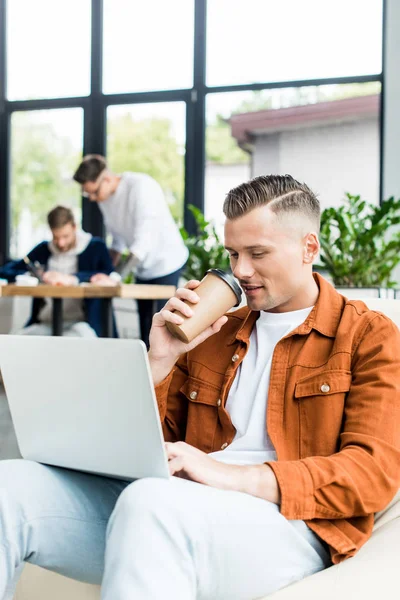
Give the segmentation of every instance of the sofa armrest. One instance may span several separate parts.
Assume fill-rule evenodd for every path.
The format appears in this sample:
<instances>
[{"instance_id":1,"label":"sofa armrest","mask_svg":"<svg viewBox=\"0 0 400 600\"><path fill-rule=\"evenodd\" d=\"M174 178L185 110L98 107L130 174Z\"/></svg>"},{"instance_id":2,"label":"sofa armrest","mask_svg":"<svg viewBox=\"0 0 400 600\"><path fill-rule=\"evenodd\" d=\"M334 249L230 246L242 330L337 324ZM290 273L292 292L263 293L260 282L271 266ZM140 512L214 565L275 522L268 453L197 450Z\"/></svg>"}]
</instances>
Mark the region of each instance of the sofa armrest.
<instances>
[{"instance_id":1,"label":"sofa armrest","mask_svg":"<svg viewBox=\"0 0 400 600\"><path fill-rule=\"evenodd\" d=\"M379 527L367 542L354 557L313 575L268 596L268 600L329 600L353 600L358 597L364 600L375 600L380 597L386 600L398 600L399 593L398 567L400 555L400 517Z\"/></svg>"},{"instance_id":2,"label":"sofa armrest","mask_svg":"<svg viewBox=\"0 0 400 600\"><path fill-rule=\"evenodd\" d=\"M100 586L85 584L27 563L24 568L22 575L18 583L14 600L100 600Z\"/></svg>"}]
</instances>

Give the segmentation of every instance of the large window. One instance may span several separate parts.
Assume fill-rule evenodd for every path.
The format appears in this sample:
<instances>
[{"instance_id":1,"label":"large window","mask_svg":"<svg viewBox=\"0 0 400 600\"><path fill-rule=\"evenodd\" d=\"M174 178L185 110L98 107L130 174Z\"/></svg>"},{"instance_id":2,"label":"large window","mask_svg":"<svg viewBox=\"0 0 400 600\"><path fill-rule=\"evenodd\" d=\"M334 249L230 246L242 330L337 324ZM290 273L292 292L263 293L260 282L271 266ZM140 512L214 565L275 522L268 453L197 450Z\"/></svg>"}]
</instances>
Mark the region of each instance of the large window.
<instances>
[{"instance_id":1,"label":"large window","mask_svg":"<svg viewBox=\"0 0 400 600\"><path fill-rule=\"evenodd\" d=\"M194 21L193 0L112 0L104 0L104 93L138 92L193 87L193 31Z\"/></svg>"},{"instance_id":2,"label":"large window","mask_svg":"<svg viewBox=\"0 0 400 600\"><path fill-rule=\"evenodd\" d=\"M57 2L53 0L7 0L7 44L8 68L7 95L10 100L45 98L56 98L72 96L83 96L89 94L90 80L90 0L68 0L68 2Z\"/></svg>"},{"instance_id":3,"label":"large window","mask_svg":"<svg viewBox=\"0 0 400 600\"><path fill-rule=\"evenodd\" d=\"M207 85L212 86L315 79L322 78L367 75L381 72L382 16L382 0L336 0L332 2L317 0L250 0L235 2L231 0L212 0L208 2L207 53Z\"/></svg>"},{"instance_id":4,"label":"large window","mask_svg":"<svg viewBox=\"0 0 400 600\"><path fill-rule=\"evenodd\" d=\"M220 228L223 221L222 206L225 195L232 188L252 176L288 173L305 182L318 194L322 208L340 205L346 192L363 196L367 201L379 203L379 106L380 84L375 83L360 84L313 86L225 94L209 94L207 104L206 216L214 220Z\"/></svg>"},{"instance_id":5,"label":"large window","mask_svg":"<svg viewBox=\"0 0 400 600\"><path fill-rule=\"evenodd\" d=\"M62 109L13 113L12 117L11 138L12 157L11 166L11 242L10 252L12 256L19 257L25 254L36 244L49 236L49 231L45 217L50 209L59 204L71 207L74 211L78 224L81 220L80 199L80 190L77 184L72 181L72 175L82 156L82 109Z\"/></svg>"},{"instance_id":6,"label":"large window","mask_svg":"<svg viewBox=\"0 0 400 600\"><path fill-rule=\"evenodd\" d=\"M308 184L318 193L323 207L340 203L346 191L376 202L380 201L380 94L382 79L382 40L383 0L337 0L334 4L313 0L69 0L0 0L0 262L11 255L20 256L48 233L44 218L51 206L60 202L72 205L85 230L97 235L104 234L100 212L95 204L81 198L79 188L70 178L83 153L105 154L113 171L137 171L149 174L161 184L174 219L194 233L195 224L187 204L195 205L222 230L222 204L228 190L258 174L287 172Z\"/></svg>"},{"instance_id":7,"label":"large window","mask_svg":"<svg viewBox=\"0 0 400 600\"><path fill-rule=\"evenodd\" d=\"M246 99L253 97L253 92L234 92L232 93L211 94L207 95L206 111L206 156L205 179L205 214L207 219L213 221L217 227L219 233L222 234L222 225L223 221L222 206L225 196L230 189L249 179L251 175L251 157L249 153L241 148L232 134L229 119L235 112L244 110Z\"/></svg>"},{"instance_id":8,"label":"large window","mask_svg":"<svg viewBox=\"0 0 400 600\"><path fill-rule=\"evenodd\" d=\"M186 112L184 103L161 103L159 104L145 104L108 107L107 116L107 155L111 169L119 173L126 171L142 172L152 176L162 187L173 215L177 221L181 222L183 215L184 181L185 129Z\"/></svg>"}]
</instances>

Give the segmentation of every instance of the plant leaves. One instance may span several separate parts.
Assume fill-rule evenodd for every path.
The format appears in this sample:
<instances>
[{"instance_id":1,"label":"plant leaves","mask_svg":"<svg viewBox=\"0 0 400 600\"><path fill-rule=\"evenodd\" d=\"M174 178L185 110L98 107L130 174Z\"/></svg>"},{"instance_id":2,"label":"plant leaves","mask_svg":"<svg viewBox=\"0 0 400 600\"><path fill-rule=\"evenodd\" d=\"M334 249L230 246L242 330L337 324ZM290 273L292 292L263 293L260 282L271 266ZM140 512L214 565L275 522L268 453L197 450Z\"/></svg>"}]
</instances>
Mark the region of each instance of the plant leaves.
<instances>
[{"instance_id":1,"label":"plant leaves","mask_svg":"<svg viewBox=\"0 0 400 600\"><path fill-rule=\"evenodd\" d=\"M369 203L357 196L346 193L343 204L337 208L330 207L324 210L321 216L321 224L320 239L321 247L320 260L322 265L331 276L335 285L343 285L357 287L383 286L392 287L397 284L391 280L392 271L400 262L400 233L395 229L400 223L400 200L396 200L392 197L385 201L379 206Z\"/></svg>"}]
</instances>

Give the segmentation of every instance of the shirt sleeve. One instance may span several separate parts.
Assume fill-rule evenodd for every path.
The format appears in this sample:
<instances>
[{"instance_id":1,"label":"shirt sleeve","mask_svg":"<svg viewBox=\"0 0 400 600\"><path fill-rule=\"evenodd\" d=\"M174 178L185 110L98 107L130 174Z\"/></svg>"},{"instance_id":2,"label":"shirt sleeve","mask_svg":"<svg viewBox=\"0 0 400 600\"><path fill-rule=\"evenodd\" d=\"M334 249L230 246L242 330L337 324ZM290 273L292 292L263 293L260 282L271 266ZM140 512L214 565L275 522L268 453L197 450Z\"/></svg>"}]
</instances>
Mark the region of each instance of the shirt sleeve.
<instances>
[{"instance_id":1,"label":"shirt sleeve","mask_svg":"<svg viewBox=\"0 0 400 600\"><path fill-rule=\"evenodd\" d=\"M352 355L352 383L345 403L343 428L339 440L338 452L330 456L314 456L300 460L268 462L275 474L281 491L281 512L287 519L340 519L363 516L376 513L389 503L400 486L400 332L394 323L386 317L377 313L360 334L358 344Z\"/></svg>"},{"instance_id":2,"label":"shirt sleeve","mask_svg":"<svg viewBox=\"0 0 400 600\"><path fill-rule=\"evenodd\" d=\"M14 282L17 275L23 274L27 272L28 270L26 263L21 259L8 262L0 268L0 277L6 278L10 283ZM27 255L29 259L33 262L37 261L43 264L47 261L48 256L44 249L47 248L47 242L42 242L30 251Z\"/></svg>"},{"instance_id":3,"label":"shirt sleeve","mask_svg":"<svg viewBox=\"0 0 400 600\"><path fill-rule=\"evenodd\" d=\"M129 248L130 252L137 257L139 262L143 262L148 254L152 251L154 241L153 240L154 233L158 229L155 225L162 216L164 212L165 199L163 191L161 187L156 181L151 178L147 178L141 182L130 192L132 195L132 206L134 206L133 219L133 241Z\"/></svg>"},{"instance_id":4,"label":"shirt sleeve","mask_svg":"<svg viewBox=\"0 0 400 600\"><path fill-rule=\"evenodd\" d=\"M186 355L179 359L179 360L174 368L164 380L155 386L155 390L165 441L173 442L182 441L185 439L187 416L187 401L184 395L179 391L186 381L188 373Z\"/></svg>"},{"instance_id":5,"label":"shirt sleeve","mask_svg":"<svg viewBox=\"0 0 400 600\"><path fill-rule=\"evenodd\" d=\"M121 236L112 232L111 231L112 239L112 240L110 248L114 250L119 253L122 253L126 248L126 244Z\"/></svg>"}]
</instances>

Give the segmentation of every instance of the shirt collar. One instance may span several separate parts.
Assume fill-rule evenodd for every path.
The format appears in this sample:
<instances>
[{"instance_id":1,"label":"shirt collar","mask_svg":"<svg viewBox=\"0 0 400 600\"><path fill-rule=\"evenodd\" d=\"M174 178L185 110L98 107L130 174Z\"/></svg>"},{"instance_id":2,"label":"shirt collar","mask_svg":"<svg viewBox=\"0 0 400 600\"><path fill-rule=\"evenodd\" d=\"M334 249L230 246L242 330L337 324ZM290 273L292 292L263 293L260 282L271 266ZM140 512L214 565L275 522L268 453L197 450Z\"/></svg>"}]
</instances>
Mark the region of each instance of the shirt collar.
<instances>
[{"instance_id":1,"label":"shirt collar","mask_svg":"<svg viewBox=\"0 0 400 600\"><path fill-rule=\"evenodd\" d=\"M313 329L328 337L335 337L344 307L345 301L344 297L336 291L332 285L318 273L313 273L314 278L319 288L319 295L316 304L308 317L296 332L300 334L308 334Z\"/></svg>"},{"instance_id":2,"label":"shirt collar","mask_svg":"<svg viewBox=\"0 0 400 600\"><path fill-rule=\"evenodd\" d=\"M304 322L290 334L306 335L313 329L328 337L335 337L336 333L343 310L345 301L344 297L337 292L333 286L318 273L313 273L314 278L319 288L319 295L316 303L311 312ZM239 317L242 321L241 325L228 340L228 344L232 344L238 341L248 343L254 325L259 316L259 311L253 311L244 306L243 308L238 310L235 316Z\"/></svg>"}]
</instances>

